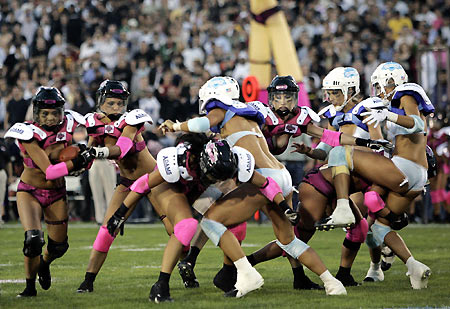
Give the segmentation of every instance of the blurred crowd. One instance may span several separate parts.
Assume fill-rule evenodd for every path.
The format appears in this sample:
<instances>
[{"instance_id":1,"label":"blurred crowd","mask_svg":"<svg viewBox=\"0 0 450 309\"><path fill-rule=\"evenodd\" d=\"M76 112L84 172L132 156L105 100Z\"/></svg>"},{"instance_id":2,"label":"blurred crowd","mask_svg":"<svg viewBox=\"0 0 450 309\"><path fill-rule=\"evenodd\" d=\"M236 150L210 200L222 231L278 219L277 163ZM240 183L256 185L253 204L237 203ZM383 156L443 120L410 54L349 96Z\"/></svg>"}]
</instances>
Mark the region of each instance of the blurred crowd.
<instances>
[{"instance_id":1,"label":"blurred crowd","mask_svg":"<svg viewBox=\"0 0 450 309\"><path fill-rule=\"evenodd\" d=\"M198 89L206 80L215 75L229 75L241 82L249 73L249 61L247 51L251 15L248 1L214 0L82 0L72 1L50 0L34 1L0 0L0 129L6 130L13 124L31 118L31 98L38 86L43 85L59 87L67 100L66 108L85 114L93 110L96 90L103 79L125 80L131 92L130 108L142 108L158 123L161 119L183 120L198 113ZM405 0L395 1L373 0L280 0L279 4L286 15L304 75L304 81L313 109L318 110L322 104L321 80L330 70L338 66L354 66L361 75L361 89L366 96L370 94L370 76L380 62L397 61L407 70L410 81L420 82L440 112L442 120L447 118L447 75L448 48L450 44L450 0ZM149 143L158 145L160 138L155 130L147 132ZM9 157L17 161L20 154L16 153Z\"/></svg>"}]
</instances>

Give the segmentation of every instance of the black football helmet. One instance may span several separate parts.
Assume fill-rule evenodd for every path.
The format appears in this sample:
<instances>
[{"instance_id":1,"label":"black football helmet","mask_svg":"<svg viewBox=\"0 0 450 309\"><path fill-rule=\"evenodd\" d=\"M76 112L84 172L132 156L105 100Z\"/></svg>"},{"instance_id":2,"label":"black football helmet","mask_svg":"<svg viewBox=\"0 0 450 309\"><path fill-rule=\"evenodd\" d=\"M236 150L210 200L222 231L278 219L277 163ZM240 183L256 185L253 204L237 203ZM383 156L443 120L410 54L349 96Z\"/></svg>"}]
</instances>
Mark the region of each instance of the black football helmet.
<instances>
[{"instance_id":1,"label":"black football helmet","mask_svg":"<svg viewBox=\"0 0 450 309\"><path fill-rule=\"evenodd\" d=\"M276 76L271 82L267 89L269 98L269 104L274 111L281 117L283 117L292 112L297 108L299 88L295 80L290 74L286 76ZM286 101L286 105L276 106L276 95L283 94L289 97Z\"/></svg>"},{"instance_id":2,"label":"black football helmet","mask_svg":"<svg viewBox=\"0 0 450 309\"><path fill-rule=\"evenodd\" d=\"M125 107L123 112L125 112L129 97L130 93L122 82L114 80L104 80L100 85L96 93L96 109L102 112L101 107L107 98L118 98L124 101L124 105ZM106 115L110 118L114 115ZM121 115L115 115L116 117L112 117L114 118ZM116 119L111 119L114 120Z\"/></svg>"},{"instance_id":3,"label":"black football helmet","mask_svg":"<svg viewBox=\"0 0 450 309\"><path fill-rule=\"evenodd\" d=\"M202 182L211 184L220 181L226 180L232 178L237 174L238 168L238 162L236 157L231 148L226 140L215 140L207 143L204 147L200 155L200 166Z\"/></svg>"},{"instance_id":4,"label":"black football helmet","mask_svg":"<svg viewBox=\"0 0 450 309\"><path fill-rule=\"evenodd\" d=\"M65 100L63 96L59 90L55 87L40 87L32 99L33 109L33 120L40 125L46 130L50 131L61 124L63 121ZM59 111L60 118L58 122L55 126L49 126L41 124L40 121L39 114L41 109L55 109Z\"/></svg>"}]
</instances>

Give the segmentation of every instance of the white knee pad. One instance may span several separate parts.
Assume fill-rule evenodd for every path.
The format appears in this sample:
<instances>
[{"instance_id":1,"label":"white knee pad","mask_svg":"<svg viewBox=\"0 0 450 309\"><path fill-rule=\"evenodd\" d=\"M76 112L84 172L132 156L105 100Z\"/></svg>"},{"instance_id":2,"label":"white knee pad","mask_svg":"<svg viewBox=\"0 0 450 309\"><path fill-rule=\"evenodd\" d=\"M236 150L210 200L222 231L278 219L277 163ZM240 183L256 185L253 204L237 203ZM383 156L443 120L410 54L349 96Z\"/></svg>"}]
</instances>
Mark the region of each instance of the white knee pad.
<instances>
[{"instance_id":1,"label":"white knee pad","mask_svg":"<svg viewBox=\"0 0 450 309\"><path fill-rule=\"evenodd\" d=\"M380 244L384 242L384 239L387 234L391 231L392 231L391 227L380 223L377 220L371 227L373 234L374 237Z\"/></svg>"},{"instance_id":2,"label":"white knee pad","mask_svg":"<svg viewBox=\"0 0 450 309\"><path fill-rule=\"evenodd\" d=\"M379 247L382 243L383 242L378 242L376 238L374 236L372 231L369 231L367 234L365 242L368 247L372 249Z\"/></svg>"},{"instance_id":3,"label":"white knee pad","mask_svg":"<svg viewBox=\"0 0 450 309\"><path fill-rule=\"evenodd\" d=\"M223 224L206 218L203 218L200 223L200 225L202 229L208 237L214 244L214 245L218 246L220 239L227 229Z\"/></svg>"},{"instance_id":4,"label":"white knee pad","mask_svg":"<svg viewBox=\"0 0 450 309\"><path fill-rule=\"evenodd\" d=\"M284 245L278 240L276 241L277 245L292 257L296 259L307 250L307 249L311 247L305 243L297 238L295 237L289 244L285 245Z\"/></svg>"}]
</instances>

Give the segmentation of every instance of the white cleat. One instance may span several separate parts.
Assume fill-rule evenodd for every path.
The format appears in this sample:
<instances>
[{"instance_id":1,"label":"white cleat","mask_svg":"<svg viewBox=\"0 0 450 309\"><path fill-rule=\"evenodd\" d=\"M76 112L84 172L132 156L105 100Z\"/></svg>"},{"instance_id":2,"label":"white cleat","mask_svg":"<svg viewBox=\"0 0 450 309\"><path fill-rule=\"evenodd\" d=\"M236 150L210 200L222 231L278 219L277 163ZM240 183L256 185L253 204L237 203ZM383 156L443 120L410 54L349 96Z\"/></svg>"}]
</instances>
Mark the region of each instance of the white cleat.
<instances>
[{"instance_id":1,"label":"white cleat","mask_svg":"<svg viewBox=\"0 0 450 309\"><path fill-rule=\"evenodd\" d=\"M334 278L333 279L335 280L327 280L326 284L324 281L324 286L326 293L326 295L347 295L347 292L343 284L338 279Z\"/></svg>"},{"instance_id":2,"label":"white cleat","mask_svg":"<svg viewBox=\"0 0 450 309\"><path fill-rule=\"evenodd\" d=\"M337 205L334 211L330 217L324 219L324 220L320 221L315 224L316 229L321 230L326 230L333 229L337 227L342 227L349 228L355 224L355 217L350 207L343 205Z\"/></svg>"},{"instance_id":3,"label":"white cleat","mask_svg":"<svg viewBox=\"0 0 450 309\"><path fill-rule=\"evenodd\" d=\"M244 272L239 272L238 270L237 276L237 280L235 285L235 289L225 294L225 296L239 298L254 290L258 289L263 286L264 282L263 278L256 269L252 267L250 271Z\"/></svg>"},{"instance_id":4,"label":"white cleat","mask_svg":"<svg viewBox=\"0 0 450 309\"><path fill-rule=\"evenodd\" d=\"M414 261L414 263L410 270L405 274L410 277L410 279L411 285L413 289L422 289L427 288L428 280L431 274L431 270L429 267L422 263L418 261Z\"/></svg>"},{"instance_id":5,"label":"white cleat","mask_svg":"<svg viewBox=\"0 0 450 309\"><path fill-rule=\"evenodd\" d=\"M367 282L373 282L384 281L384 274L380 266L381 263L375 264L372 261L370 264L370 267L364 280L362 281Z\"/></svg>"}]
</instances>

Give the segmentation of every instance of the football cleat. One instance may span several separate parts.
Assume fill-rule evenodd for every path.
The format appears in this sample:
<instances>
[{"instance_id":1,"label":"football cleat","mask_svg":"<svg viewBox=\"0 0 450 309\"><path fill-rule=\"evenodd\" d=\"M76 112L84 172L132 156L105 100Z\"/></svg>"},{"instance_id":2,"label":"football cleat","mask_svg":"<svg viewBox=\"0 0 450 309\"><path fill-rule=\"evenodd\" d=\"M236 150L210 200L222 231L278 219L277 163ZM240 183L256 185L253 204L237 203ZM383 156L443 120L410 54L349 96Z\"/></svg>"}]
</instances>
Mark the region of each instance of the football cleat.
<instances>
[{"instance_id":1,"label":"football cleat","mask_svg":"<svg viewBox=\"0 0 450 309\"><path fill-rule=\"evenodd\" d=\"M331 215L331 216L316 222L314 226L318 230L328 230L333 229L338 227L351 228L355 223L355 217L350 207L348 206L337 206Z\"/></svg>"},{"instance_id":2,"label":"football cleat","mask_svg":"<svg viewBox=\"0 0 450 309\"><path fill-rule=\"evenodd\" d=\"M152 287L150 292L149 299L151 301L156 303L167 302L173 302L173 300L170 296L169 287L168 283L164 283L160 281L157 281Z\"/></svg>"},{"instance_id":3,"label":"football cleat","mask_svg":"<svg viewBox=\"0 0 450 309\"><path fill-rule=\"evenodd\" d=\"M235 283L236 285L237 275L237 269L233 267L231 269L223 267L219 271L216 275L213 280L214 285L226 293L229 292L234 289Z\"/></svg>"},{"instance_id":4,"label":"football cleat","mask_svg":"<svg viewBox=\"0 0 450 309\"><path fill-rule=\"evenodd\" d=\"M347 292L344 286L341 281L340 281L335 278L332 278L335 280L330 280L325 283L324 284L326 295L347 295Z\"/></svg>"},{"instance_id":5,"label":"football cleat","mask_svg":"<svg viewBox=\"0 0 450 309\"><path fill-rule=\"evenodd\" d=\"M31 289L25 288L25 290L16 296L17 298L34 297L38 294L37 293L36 289Z\"/></svg>"},{"instance_id":6,"label":"football cleat","mask_svg":"<svg viewBox=\"0 0 450 309\"><path fill-rule=\"evenodd\" d=\"M182 261L178 263L178 266L179 272L182 278L185 288L197 288L199 287L199 283L195 275L194 271L194 267L190 262L186 262Z\"/></svg>"},{"instance_id":7,"label":"football cleat","mask_svg":"<svg viewBox=\"0 0 450 309\"><path fill-rule=\"evenodd\" d=\"M42 288L42 289L47 290L50 288L51 284L50 264L46 264L43 260L43 256L41 254L40 258L40 262L38 270L38 281Z\"/></svg>"},{"instance_id":8,"label":"football cleat","mask_svg":"<svg viewBox=\"0 0 450 309\"><path fill-rule=\"evenodd\" d=\"M428 280L431 274L431 271L429 267L422 263L418 261L414 261L414 265L411 268L406 274L406 275L410 277L410 279L411 285L413 289L422 289L427 288Z\"/></svg>"},{"instance_id":9,"label":"football cleat","mask_svg":"<svg viewBox=\"0 0 450 309\"><path fill-rule=\"evenodd\" d=\"M297 290L322 290L325 288L321 286L320 285L313 282L305 275L300 279L298 278L294 279L293 284L293 288Z\"/></svg>"},{"instance_id":10,"label":"football cleat","mask_svg":"<svg viewBox=\"0 0 450 309\"><path fill-rule=\"evenodd\" d=\"M85 280L80 284L80 285L76 292L79 293L93 292L94 288L93 287L93 282Z\"/></svg>"},{"instance_id":11,"label":"football cleat","mask_svg":"<svg viewBox=\"0 0 450 309\"><path fill-rule=\"evenodd\" d=\"M360 283L356 282L351 274L346 275L342 275L338 273L335 277L337 279L346 287L353 286L357 286L361 285Z\"/></svg>"},{"instance_id":12,"label":"football cleat","mask_svg":"<svg viewBox=\"0 0 450 309\"><path fill-rule=\"evenodd\" d=\"M380 266L381 262L376 264L372 262L371 261L369 269L364 280L362 281L367 282L373 282L384 281L384 275L383 271Z\"/></svg>"},{"instance_id":13,"label":"football cleat","mask_svg":"<svg viewBox=\"0 0 450 309\"><path fill-rule=\"evenodd\" d=\"M234 289L224 294L227 297L234 297L239 298L254 290L258 289L263 286L264 280L262 276L258 273L256 269L252 267L249 271L245 272L241 272L237 271L237 278L236 283Z\"/></svg>"}]
</instances>

